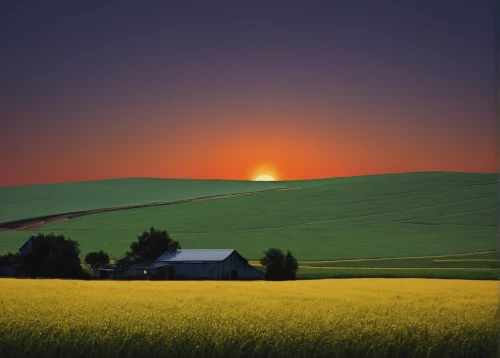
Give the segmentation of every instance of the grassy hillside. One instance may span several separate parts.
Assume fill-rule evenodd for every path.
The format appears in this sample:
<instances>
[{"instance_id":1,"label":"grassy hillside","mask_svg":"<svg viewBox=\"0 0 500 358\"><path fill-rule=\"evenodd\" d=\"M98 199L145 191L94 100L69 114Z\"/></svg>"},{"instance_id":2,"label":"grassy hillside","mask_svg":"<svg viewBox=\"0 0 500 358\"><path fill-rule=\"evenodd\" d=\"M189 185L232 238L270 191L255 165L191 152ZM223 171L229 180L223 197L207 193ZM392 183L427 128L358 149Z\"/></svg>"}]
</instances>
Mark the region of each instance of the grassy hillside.
<instances>
[{"instance_id":1,"label":"grassy hillside","mask_svg":"<svg viewBox=\"0 0 500 358\"><path fill-rule=\"evenodd\" d=\"M162 179L142 178L118 179L29 186L9 187L0 187L0 223L41 216L94 209L183 200L207 196L246 192L279 188L284 187L284 184L277 182L267 182L211 180Z\"/></svg>"},{"instance_id":2,"label":"grassy hillside","mask_svg":"<svg viewBox=\"0 0 500 358\"><path fill-rule=\"evenodd\" d=\"M256 194L171 205L96 214L65 221L59 221L42 226L41 231L60 233L80 241L83 253L103 248L112 257L120 257L139 233L151 226L167 229L183 248L235 248L247 258L256 260L269 246L291 249L299 260L323 260L452 254L497 249L497 221L496 174L432 173L413 173L281 183L274 185L301 186L301 189ZM0 252L17 249L31 233L27 232L2 232L0 236Z\"/></svg>"}]
</instances>

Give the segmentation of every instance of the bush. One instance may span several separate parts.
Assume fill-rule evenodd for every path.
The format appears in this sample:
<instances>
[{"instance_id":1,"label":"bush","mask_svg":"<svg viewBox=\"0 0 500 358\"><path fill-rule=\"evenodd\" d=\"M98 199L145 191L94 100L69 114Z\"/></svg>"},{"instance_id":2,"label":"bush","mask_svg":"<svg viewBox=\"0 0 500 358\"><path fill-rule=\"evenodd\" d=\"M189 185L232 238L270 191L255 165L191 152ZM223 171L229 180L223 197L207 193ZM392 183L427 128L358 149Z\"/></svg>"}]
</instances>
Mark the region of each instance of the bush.
<instances>
[{"instance_id":1,"label":"bush","mask_svg":"<svg viewBox=\"0 0 500 358\"><path fill-rule=\"evenodd\" d=\"M299 265L297 260L289 250L285 255L282 250L277 248L271 248L264 252L265 257L260 260L261 265L265 268L265 274L266 280L293 280L296 278L296 274Z\"/></svg>"},{"instance_id":2,"label":"bush","mask_svg":"<svg viewBox=\"0 0 500 358\"><path fill-rule=\"evenodd\" d=\"M110 262L109 255L102 250L98 251L100 252L92 252L88 253L85 257L85 262L90 268L93 271L97 270L97 269L106 267L109 263Z\"/></svg>"}]
</instances>

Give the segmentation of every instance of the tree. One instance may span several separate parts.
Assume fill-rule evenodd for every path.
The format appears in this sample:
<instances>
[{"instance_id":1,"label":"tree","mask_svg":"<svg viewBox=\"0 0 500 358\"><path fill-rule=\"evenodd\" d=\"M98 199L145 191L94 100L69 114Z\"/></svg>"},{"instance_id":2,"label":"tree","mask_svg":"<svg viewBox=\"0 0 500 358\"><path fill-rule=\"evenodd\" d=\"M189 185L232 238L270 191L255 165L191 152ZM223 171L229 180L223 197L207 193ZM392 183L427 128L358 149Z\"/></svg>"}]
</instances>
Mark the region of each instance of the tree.
<instances>
[{"instance_id":1,"label":"tree","mask_svg":"<svg viewBox=\"0 0 500 358\"><path fill-rule=\"evenodd\" d=\"M71 278L82 277L82 269L80 265L80 257L79 259L80 250L78 242L70 239L65 239L64 235L55 235L53 233L46 235L40 233L36 236L32 237L32 249L30 253L20 259L25 274L32 277L50 277Z\"/></svg>"},{"instance_id":2,"label":"tree","mask_svg":"<svg viewBox=\"0 0 500 358\"><path fill-rule=\"evenodd\" d=\"M291 280L295 279L299 264L297 260L289 250L285 255L281 249L275 248L271 248L264 252L265 256L260 260L261 265L265 267L265 272L266 280Z\"/></svg>"},{"instance_id":3,"label":"tree","mask_svg":"<svg viewBox=\"0 0 500 358\"><path fill-rule=\"evenodd\" d=\"M115 261L115 265L121 267L125 267L133 264L134 263L129 255L129 252L127 252L124 257L120 258Z\"/></svg>"},{"instance_id":4,"label":"tree","mask_svg":"<svg viewBox=\"0 0 500 358\"><path fill-rule=\"evenodd\" d=\"M10 264L14 263L19 260L19 253L13 253L9 252L5 255L0 255L0 266L10 265Z\"/></svg>"},{"instance_id":5,"label":"tree","mask_svg":"<svg viewBox=\"0 0 500 358\"><path fill-rule=\"evenodd\" d=\"M109 263L110 262L109 255L102 250L98 251L100 252L92 252L88 253L85 257L85 263L89 266L92 271L94 271L100 268L106 267Z\"/></svg>"},{"instance_id":6,"label":"tree","mask_svg":"<svg viewBox=\"0 0 500 358\"><path fill-rule=\"evenodd\" d=\"M285 256L284 263L284 267L285 273L290 280L295 280L296 276L296 272L298 271L299 264L297 260L292 254L289 250Z\"/></svg>"},{"instance_id":7,"label":"tree","mask_svg":"<svg viewBox=\"0 0 500 358\"><path fill-rule=\"evenodd\" d=\"M177 241L173 240L165 230L161 230L151 227L149 231L144 231L141 235L137 237L137 241L132 243L130 247L131 250L126 252L125 256L116 261L118 266L127 266L131 264L153 261L163 254L166 250L178 250L182 248Z\"/></svg>"}]
</instances>

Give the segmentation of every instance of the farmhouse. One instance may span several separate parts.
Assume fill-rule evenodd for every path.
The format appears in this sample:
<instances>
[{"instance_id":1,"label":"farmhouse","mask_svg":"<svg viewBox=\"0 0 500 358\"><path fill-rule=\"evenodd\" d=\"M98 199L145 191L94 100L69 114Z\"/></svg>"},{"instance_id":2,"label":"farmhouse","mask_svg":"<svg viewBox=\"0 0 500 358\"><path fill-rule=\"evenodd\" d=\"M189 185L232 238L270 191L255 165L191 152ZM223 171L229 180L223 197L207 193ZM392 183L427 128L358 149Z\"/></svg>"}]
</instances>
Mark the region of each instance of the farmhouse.
<instances>
[{"instance_id":1,"label":"farmhouse","mask_svg":"<svg viewBox=\"0 0 500 358\"><path fill-rule=\"evenodd\" d=\"M104 269L97 272L98 278L119 279L147 279L170 280L257 280L264 279L264 273L249 265L248 261L244 258L234 249L202 249L198 250L188 250L166 251L154 261L150 262L132 265L125 268Z\"/></svg>"}]
</instances>

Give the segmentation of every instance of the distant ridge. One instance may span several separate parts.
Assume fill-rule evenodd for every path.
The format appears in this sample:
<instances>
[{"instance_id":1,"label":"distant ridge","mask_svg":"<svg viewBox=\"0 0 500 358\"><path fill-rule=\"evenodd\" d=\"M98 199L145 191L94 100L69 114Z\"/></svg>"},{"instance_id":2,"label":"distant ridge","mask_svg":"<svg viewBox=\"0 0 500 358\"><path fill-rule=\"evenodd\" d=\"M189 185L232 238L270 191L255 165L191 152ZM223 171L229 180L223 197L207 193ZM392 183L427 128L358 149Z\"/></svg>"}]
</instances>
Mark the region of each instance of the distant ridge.
<instances>
[{"instance_id":1,"label":"distant ridge","mask_svg":"<svg viewBox=\"0 0 500 358\"><path fill-rule=\"evenodd\" d=\"M125 180L145 180L190 181L195 182L199 181L210 182L254 182L253 180L243 179L234 179L212 178L208 179L190 178L177 178L145 177L119 177L115 178L91 179L86 180L70 181L47 183L41 183L21 185L3 186L0 185L0 190L6 188L14 188L40 186L63 185L81 183L86 183L107 182ZM366 174L317 178L278 180L273 183L296 182L322 180L328 180L344 178L352 178L396 175L419 174L472 174L499 175L498 173L482 172L468 172L446 171L414 171L412 172L396 172L388 173Z\"/></svg>"}]
</instances>

